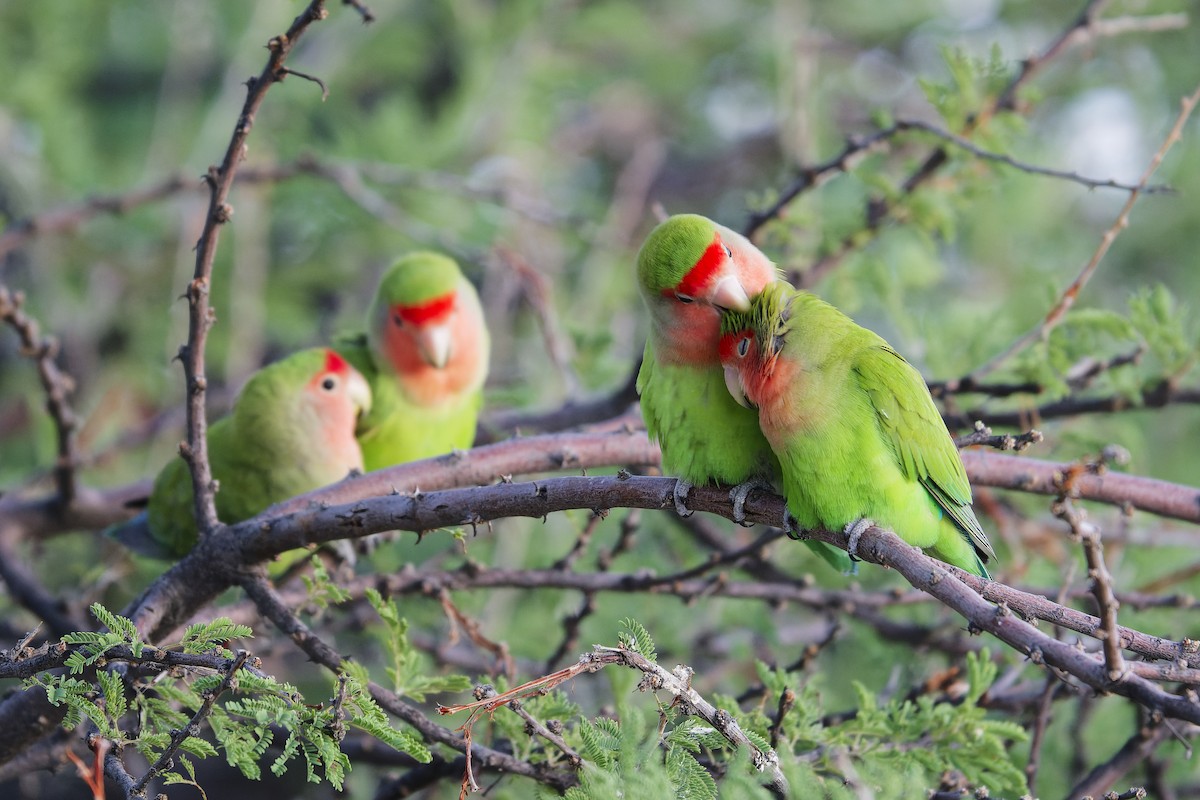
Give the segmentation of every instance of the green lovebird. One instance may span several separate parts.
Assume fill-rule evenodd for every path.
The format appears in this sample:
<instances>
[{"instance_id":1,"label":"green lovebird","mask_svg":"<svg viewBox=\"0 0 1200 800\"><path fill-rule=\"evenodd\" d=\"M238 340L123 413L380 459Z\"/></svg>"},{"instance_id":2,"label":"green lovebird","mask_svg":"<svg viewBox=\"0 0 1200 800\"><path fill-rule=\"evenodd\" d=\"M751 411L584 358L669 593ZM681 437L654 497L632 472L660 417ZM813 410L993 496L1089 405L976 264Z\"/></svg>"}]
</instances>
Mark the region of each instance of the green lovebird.
<instances>
[{"instance_id":1,"label":"green lovebird","mask_svg":"<svg viewBox=\"0 0 1200 800\"><path fill-rule=\"evenodd\" d=\"M362 470L362 454L353 433L358 415L372 406L368 382L335 351L323 347L301 351L261 369L250 378L236 400L231 413L208 427L208 454L213 477L220 483L215 500L218 517L227 524L252 517L275 503L341 479L354 470ZM139 552L160 557L181 557L196 541L190 470L182 459L176 457L161 470L154 483L144 522L140 517L112 530L111 535Z\"/></svg>"},{"instance_id":2,"label":"green lovebird","mask_svg":"<svg viewBox=\"0 0 1200 800\"><path fill-rule=\"evenodd\" d=\"M652 231L637 256L638 286L649 313L651 326L636 387L649 437L660 444L664 474L679 476L675 494L676 509L683 517L691 513L684 502L692 484L730 485L736 521L744 520L744 501L751 487L772 487L780 467L759 427L756 413L738 404L726 390L718 350L722 309L748 310L752 298L777 277L775 265L745 237L700 215L683 214L670 217ZM812 540L808 545L839 571L850 571L853 567L844 551Z\"/></svg>"},{"instance_id":3,"label":"green lovebird","mask_svg":"<svg viewBox=\"0 0 1200 800\"><path fill-rule=\"evenodd\" d=\"M360 420L357 434L367 471L470 447L474 440L477 418L482 402L482 389L488 370L490 341L478 295L452 258L432 252L414 252L399 259L383 276L369 311L366 334L342 337L334 345L368 379L373 395L373 409Z\"/></svg>"},{"instance_id":4,"label":"green lovebird","mask_svg":"<svg viewBox=\"0 0 1200 800\"><path fill-rule=\"evenodd\" d=\"M760 427L779 459L788 508L801 528L845 529L850 535L852 553L861 534L872 523L888 528L934 557L986 578L985 562L995 554L973 511L971 489L961 458L920 374L883 339L818 298L780 281L766 287L746 312L730 312L723 318L720 354L730 395L757 408Z\"/></svg>"}]
</instances>

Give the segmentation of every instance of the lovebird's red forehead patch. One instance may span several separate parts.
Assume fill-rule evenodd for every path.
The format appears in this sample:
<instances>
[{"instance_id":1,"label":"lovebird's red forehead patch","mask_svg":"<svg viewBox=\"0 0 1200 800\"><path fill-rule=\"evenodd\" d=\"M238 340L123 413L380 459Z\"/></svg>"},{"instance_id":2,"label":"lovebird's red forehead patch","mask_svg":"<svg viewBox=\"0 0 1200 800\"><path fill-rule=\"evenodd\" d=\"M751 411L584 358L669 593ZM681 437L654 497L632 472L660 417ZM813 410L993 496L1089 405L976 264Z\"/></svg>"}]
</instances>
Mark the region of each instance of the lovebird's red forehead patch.
<instances>
[{"instance_id":1,"label":"lovebird's red forehead patch","mask_svg":"<svg viewBox=\"0 0 1200 800\"><path fill-rule=\"evenodd\" d=\"M687 272L673 291L693 297L699 295L710 283L714 275L718 272L725 257L725 249L719 233L715 233L711 244L709 245L693 267Z\"/></svg>"},{"instance_id":2,"label":"lovebird's red forehead patch","mask_svg":"<svg viewBox=\"0 0 1200 800\"><path fill-rule=\"evenodd\" d=\"M341 355L331 349L327 349L324 368L324 372L343 373L349 371L349 365Z\"/></svg>"},{"instance_id":3,"label":"lovebird's red forehead patch","mask_svg":"<svg viewBox=\"0 0 1200 800\"><path fill-rule=\"evenodd\" d=\"M392 310L403 322L416 325L421 325L436 321L449 313L455 305L456 293L452 291L442 296L434 298L423 303L407 306L399 304L393 305Z\"/></svg>"},{"instance_id":4,"label":"lovebird's red forehead patch","mask_svg":"<svg viewBox=\"0 0 1200 800\"><path fill-rule=\"evenodd\" d=\"M748 331L742 331L738 332L723 334L718 343L718 351L719 357L722 362L732 362L735 358L736 350L740 341L752 338L752 334Z\"/></svg>"}]
</instances>

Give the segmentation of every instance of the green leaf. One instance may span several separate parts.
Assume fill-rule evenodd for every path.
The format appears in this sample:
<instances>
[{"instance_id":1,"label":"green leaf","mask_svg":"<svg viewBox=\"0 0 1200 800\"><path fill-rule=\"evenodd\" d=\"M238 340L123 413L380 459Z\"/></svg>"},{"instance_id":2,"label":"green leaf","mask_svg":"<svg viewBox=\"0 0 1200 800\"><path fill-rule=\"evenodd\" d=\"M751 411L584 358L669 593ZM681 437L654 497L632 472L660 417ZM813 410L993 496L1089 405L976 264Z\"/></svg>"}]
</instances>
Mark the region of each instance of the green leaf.
<instances>
[{"instance_id":1,"label":"green leaf","mask_svg":"<svg viewBox=\"0 0 1200 800\"><path fill-rule=\"evenodd\" d=\"M637 652L652 662L657 662L657 654L653 640L644 626L634 618L624 618L620 624L626 630L618 634L618 643L620 647Z\"/></svg>"}]
</instances>

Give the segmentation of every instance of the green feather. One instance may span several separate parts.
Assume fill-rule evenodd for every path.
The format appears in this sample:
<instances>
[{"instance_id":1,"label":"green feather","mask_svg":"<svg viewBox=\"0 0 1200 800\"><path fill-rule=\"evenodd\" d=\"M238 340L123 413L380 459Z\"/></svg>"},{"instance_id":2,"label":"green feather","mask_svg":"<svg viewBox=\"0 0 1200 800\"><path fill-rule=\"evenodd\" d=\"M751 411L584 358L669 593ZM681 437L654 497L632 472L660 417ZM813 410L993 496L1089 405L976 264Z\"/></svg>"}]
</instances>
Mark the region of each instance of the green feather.
<instances>
[{"instance_id":1,"label":"green feather","mask_svg":"<svg viewBox=\"0 0 1200 800\"><path fill-rule=\"evenodd\" d=\"M483 399L483 386L487 373L489 341L477 293L452 258L433 252L414 252L399 259L382 277L367 318L367 333L338 336L335 348L368 379L374 399L372 410L360 420L357 435L368 471L473 446L476 423ZM457 291L457 323L477 346L480 364L462 386L441 393L433 400L421 398L411 379L397 372L384 353L384 333L391 320L392 305L415 305Z\"/></svg>"},{"instance_id":2,"label":"green feather","mask_svg":"<svg viewBox=\"0 0 1200 800\"><path fill-rule=\"evenodd\" d=\"M863 517L869 518L936 557L986 577L983 561L995 555L971 507L971 491L962 462L920 374L881 338L814 296L779 282L767 287L744 314L729 313L723 323L723 332L753 331L764 380L755 388L753 375L746 378L748 398L759 406L760 424L780 462L789 509L804 528L840 529Z\"/></svg>"},{"instance_id":3,"label":"green feather","mask_svg":"<svg viewBox=\"0 0 1200 800\"><path fill-rule=\"evenodd\" d=\"M735 248L754 248L744 237L699 215L687 214L671 216L651 233L639 254L637 274L640 290L651 316L651 328L636 386L648 435L661 446L663 474L678 476L695 485L716 484L729 487L754 480L778 486L779 464L758 425L756 413L737 404L726 389L715 342L720 323L715 308L711 319L713 344L711 358L702 363L675 363L666 352L670 346L665 329L674 322L671 313L675 299L662 297L663 290L676 285L706 250L716 232ZM806 545L842 573L854 569L845 552L821 542L805 541ZM760 284L775 277L774 266L764 257L749 263L760 264L765 273L756 277Z\"/></svg>"},{"instance_id":4,"label":"green feather","mask_svg":"<svg viewBox=\"0 0 1200 800\"><path fill-rule=\"evenodd\" d=\"M340 438L337 431L325 432L325 422L304 399L306 385L325 370L328 350L321 348L302 351L266 367L252 376L240 393L230 415L209 425L207 440L211 473L220 486L215 499L218 516L225 524L244 520L283 500L344 478L353 469L361 469L361 458L351 439L351 425ZM165 557L180 557L194 545L196 538L190 471L183 460L176 457L162 469L155 481L145 516L149 532L159 551L149 553ZM126 540L119 526L111 534L120 540ZM344 444L346 453L331 448ZM361 375L352 378L361 385ZM344 384L337 391L349 391ZM369 404L356 399L358 406Z\"/></svg>"}]
</instances>

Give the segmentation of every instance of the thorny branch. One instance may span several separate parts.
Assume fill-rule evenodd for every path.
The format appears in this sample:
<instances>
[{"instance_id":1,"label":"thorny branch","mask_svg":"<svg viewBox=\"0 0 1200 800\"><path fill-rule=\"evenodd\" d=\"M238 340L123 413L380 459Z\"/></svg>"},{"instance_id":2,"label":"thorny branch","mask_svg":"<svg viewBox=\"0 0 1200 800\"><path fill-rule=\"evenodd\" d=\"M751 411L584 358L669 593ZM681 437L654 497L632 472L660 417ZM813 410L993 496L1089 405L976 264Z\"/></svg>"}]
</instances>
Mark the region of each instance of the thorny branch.
<instances>
[{"instance_id":1,"label":"thorny branch","mask_svg":"<svg viewBox=\"0 0 1200 800\"><path fill-rule=\"evenodd\" d=\"M181 451L191 470L195 520L201 537L218 525L214 496L217 488L213 480L207 452L205 401L206 380L204 361L204 349L208 331L215 322L215 314L209 304L212 268L221 227L231 219L234 210L227 201L239 166L246 153L246 142L260 106L272 85L282 80L286 72L283 63L310 24L328 16L322 0L312 0L284 34L274 37L268 43L269 59L260 76L248 80L248 94L221 165L210 168L206 177L211 193L203 230L197 243L195 271L186 292L189 308L189 330L187 342L179 352L186 379L187 440Z\"/></svg>"}]
</instances>

